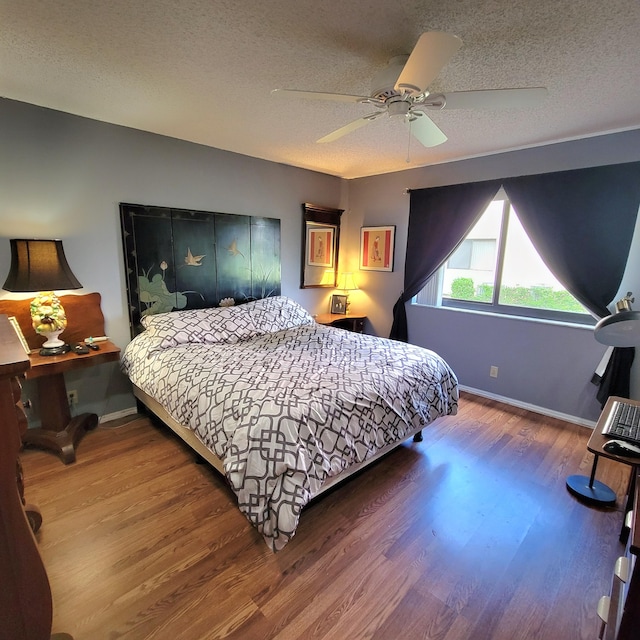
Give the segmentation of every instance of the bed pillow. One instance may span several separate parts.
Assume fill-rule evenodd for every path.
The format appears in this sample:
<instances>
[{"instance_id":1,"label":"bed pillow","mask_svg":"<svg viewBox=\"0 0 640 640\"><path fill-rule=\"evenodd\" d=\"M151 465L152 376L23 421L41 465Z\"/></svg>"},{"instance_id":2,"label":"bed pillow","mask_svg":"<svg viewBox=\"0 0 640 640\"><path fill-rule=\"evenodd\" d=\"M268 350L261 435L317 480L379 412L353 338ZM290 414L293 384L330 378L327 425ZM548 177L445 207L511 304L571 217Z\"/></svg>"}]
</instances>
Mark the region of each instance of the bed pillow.
<instances>
[{"instance_id":1,"label":"bed pillow","mask_svg":"<svg viewBox=\"0 0 640 640\"><path fill-rule=\"evenodd\" d=\"M140 322L150 334L161 339L160 348L167 348L189 343L202 344L227 343L234 343L251 338L257 334L250 317L242 306L224 307L178 311L146 316Z\"/></svg>"},{"instance_id":2,"label":"bed pillow","mask_svg":"<svg viewBox=\"0 0 640 640\"><path fill-rule=\"evenodd\" d=\"M260 333L266 333L279 331L314 322L313 318L306 310L293 300L283 296L277 296L275 297L268 297L246 305L251 316L255 329Z\"/></svg>"},{"instance_id":3,"label":"bed pillow","mask_svg":"<svg viewBox=\"0 0 640 640\"><path fill-rule=\"evenodd\" d=\"M149 334L160 339L160 349L168 348L183 344L194 344L235 343L264 333L281 330L314 321L310 315L295 302L284 297L273 297L235 306L177 311L146 316L140 321Z\"/></svg>"}]
</instances>

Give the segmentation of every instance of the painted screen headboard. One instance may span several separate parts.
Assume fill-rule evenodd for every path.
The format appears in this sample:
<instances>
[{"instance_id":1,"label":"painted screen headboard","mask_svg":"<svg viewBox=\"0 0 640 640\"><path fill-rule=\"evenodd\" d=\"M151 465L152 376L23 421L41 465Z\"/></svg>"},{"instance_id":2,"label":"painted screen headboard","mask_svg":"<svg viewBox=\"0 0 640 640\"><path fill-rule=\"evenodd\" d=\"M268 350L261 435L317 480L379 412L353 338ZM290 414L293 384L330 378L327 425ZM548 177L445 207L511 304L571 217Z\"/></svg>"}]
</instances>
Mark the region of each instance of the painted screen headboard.
<instances>
[{"instance_id":1,"label":"painted screen headboard","mask_svg":"<svg viewBox=\"0 0 640 640\"><path fill-rule=\"evenodd\" d=\"M132 336L140 332L140 319L145 315L184 309L212 307L228 304L236 304L281 294L280 219L121 203L120 210L129 311Z\"/></svg>"}]
</instances>

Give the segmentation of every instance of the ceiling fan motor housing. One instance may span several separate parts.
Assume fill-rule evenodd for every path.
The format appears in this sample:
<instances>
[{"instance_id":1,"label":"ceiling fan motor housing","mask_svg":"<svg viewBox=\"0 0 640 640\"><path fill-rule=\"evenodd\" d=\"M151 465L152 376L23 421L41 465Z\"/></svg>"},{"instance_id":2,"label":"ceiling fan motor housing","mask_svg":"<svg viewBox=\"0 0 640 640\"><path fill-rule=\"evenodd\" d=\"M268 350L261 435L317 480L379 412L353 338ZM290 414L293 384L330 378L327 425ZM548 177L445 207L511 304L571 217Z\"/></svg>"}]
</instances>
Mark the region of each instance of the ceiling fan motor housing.
<instances>
[{"instance_id":1,"label":"ceiling fan motor housing","mask_svg":"<svg viewBox=\"0 0 640 640\"><path fill-rule=\"evenodd\" d=\"M390 117L397 116L404 116L408 114L410 110L411 104L410 102L399 97L395 99L392 98L386 102L387 108L387 112Z\"/></svg>"},{"instance_id":2,"label":"ceiling fan motor housing","mask_svg":"<svg viewBox=\"0 0 640 640\"><path fill-rule=\"evenodd\" d=\"M371 96L383 100L385 100L391 97L401 95L394 88L397 81L409 57L408 55L400 55L392 58L385 68L376 73L372 80L371 89Z\"/></svg>"}]
</instances>

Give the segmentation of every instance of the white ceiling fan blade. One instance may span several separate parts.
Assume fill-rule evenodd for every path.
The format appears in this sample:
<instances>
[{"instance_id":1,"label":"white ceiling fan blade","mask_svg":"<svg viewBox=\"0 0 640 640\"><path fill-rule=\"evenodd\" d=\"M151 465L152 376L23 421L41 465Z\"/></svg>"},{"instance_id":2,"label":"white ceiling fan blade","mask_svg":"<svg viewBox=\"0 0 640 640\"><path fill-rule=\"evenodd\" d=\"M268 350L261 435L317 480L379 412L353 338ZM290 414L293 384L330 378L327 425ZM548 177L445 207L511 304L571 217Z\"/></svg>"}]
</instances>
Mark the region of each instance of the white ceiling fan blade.
<instances>
[{"instance_id":1,"label":"white ceiling fan blade","mask_svg":"<svg viewBox=\"0 0 640 640\"><path fill-rule=\"evenodd\" d=\"M444 109L489 109L534 107L542 103L548 95L547 89L542 87L529 88L500 89L490 90L478 90L444 93L445 102Z\"/></svg>"},{"instance_id":2,"label":"white ceiling fan blade","mask_svg":"<svg viewBox=\"0 0 640 640\"><path fill-rule=\"evenodd\" d=\"M413 94L423 93L428 87L448 61L462 46L462 40L454 35L441 32L426 32L421 35L416 44L395 85L395 90Z\"/></svg>"},{"instance_id":3,"label":"white ceiling fan blade","mask_svg":"<svg viewBox=\"0 0 640 640\"><path fill-rule=\"evenodd\" d=\"M376 112L355 120L317 140L317 143L325 143L334 141L368 124L383 114L385 112Z\"/></svg>"},{"instance_id":4,"label":"white ceiling fan blade","mask_svg":"<svg viewBox=\"0 0 640 640\"><path fill-rule=\"evenodd\" d=\"M271 96L278 97L303 99L324 100L337 102L356 103L370 100L370 97L353 95L330 93L317 92L282 89L275 89L271 91Z\"/></svg>"},{"instance_id":5,"label":"white ceiling fan blade","mask_svg":"<svg viewBox=\"0 0 640 640\"><path fill-rule=\"evenodd\" d=\"M410 128L411 133L421 144L427 148L437 146L447 141L447 137L433 121L423 114L413 120L406 121Z\"/></svg>"}]
</instances>

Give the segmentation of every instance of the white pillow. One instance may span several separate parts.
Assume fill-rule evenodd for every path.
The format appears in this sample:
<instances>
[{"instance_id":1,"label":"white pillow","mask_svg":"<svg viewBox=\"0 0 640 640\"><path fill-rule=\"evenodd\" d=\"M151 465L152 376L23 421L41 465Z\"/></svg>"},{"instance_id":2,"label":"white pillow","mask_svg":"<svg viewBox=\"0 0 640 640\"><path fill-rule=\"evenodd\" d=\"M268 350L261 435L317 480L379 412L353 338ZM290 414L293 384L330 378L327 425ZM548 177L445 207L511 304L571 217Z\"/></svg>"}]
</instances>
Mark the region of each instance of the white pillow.
<instances>
[{"instance_id":1,"label":"white pillow","mask_svg":"<svg viewBox=\"0 0 640 640\"><path fill-rule=\"evenodd\" d=\"M259 333L270 333L295 327L300 325L314 323L312 316L306 310L293 300L283 296L276 297L268 297L246 305L252 318L254 325Z\"/></svg>"},{"instance_id":2,"label":"white pillow","mask_svg":"<svg viewBox=\"0 0 640 640\"><path fill-rule=\"evenodd\" d=\"M150 334L161 339L160 348L168 348L183 344L191 344L236 343L264 333L278 331L313 322L312 317L300 305L285 297L280 296L267 298L235 306L185 310L145 316L141 319L141 323Z\"/></svg>"}]
</instances>

